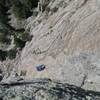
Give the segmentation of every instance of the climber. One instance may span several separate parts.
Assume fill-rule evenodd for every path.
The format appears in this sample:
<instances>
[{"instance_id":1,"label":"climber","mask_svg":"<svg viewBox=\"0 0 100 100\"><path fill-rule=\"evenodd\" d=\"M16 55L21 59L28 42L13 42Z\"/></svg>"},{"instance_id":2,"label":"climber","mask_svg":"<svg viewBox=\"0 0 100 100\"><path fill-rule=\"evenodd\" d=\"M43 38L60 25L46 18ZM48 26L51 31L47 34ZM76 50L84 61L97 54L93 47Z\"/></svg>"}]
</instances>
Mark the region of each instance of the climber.
<instances>
[{"instance_id":1,"label":"climber","mask_svg":"<svg viewBox=\"0 0 100 100\"><path fill-rule=\"evenodd\" d=\"M43 71L45 69L45 65L44 64L40 64L36 66L37 71Z\"/></svg>"}]
</instances>

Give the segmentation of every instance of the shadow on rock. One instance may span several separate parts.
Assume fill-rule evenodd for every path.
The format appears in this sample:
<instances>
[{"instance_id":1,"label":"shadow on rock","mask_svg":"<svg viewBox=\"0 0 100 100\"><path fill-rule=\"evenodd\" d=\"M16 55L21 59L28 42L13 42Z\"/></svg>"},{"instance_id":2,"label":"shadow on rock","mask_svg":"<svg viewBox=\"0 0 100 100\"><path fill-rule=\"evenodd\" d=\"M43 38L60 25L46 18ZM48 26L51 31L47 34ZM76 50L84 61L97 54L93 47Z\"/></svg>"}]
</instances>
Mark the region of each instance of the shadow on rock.
<instances>
[{"instance_id":1,"label":"shadow on rock","mask_svg":"<svg viewBox=\"0 0 100 100\"><path fill-rule=\"evenodd\" d=\"M0 83L0 98L1 98L0 100L100 100L100 92L90 91L88 91L76 86L58 82L59 81L56 81L48 79L34 79L32 80L24 80L16 82L8 83Z\"/></svg>"}]
</instances>

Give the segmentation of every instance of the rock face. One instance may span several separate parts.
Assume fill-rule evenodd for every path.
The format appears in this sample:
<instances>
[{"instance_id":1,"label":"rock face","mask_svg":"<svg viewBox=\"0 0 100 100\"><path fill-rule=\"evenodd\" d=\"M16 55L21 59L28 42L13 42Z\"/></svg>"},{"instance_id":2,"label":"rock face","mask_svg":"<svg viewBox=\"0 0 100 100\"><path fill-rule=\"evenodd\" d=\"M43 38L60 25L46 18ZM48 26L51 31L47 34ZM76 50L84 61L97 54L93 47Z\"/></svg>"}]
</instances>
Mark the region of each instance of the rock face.
<instances>
[{"instance_id":1,"label":"rock face","mask_svg":"<svg viewBox=\"0 0 100 100\"><path fill-rule=\"evenodd\" d=\"M27 31L30 31L30 34L34 36L31 42L27 42L25 47L22 51L20 57L14 61L13 66L13 67L20 76L23 72L27 73L22 77L26 79L37 78L47 78L56 80L60 80L62 82L67 82L67 83L82 87L83 88L96 91L100 91L100 15L100 1L98 0L51 0L47 7L46 7L44 12L40 12L37 16L38 17L34 17L34 15L27 19L24 26ZM39 72L35 69L38 64L44 64L46 68L43 71Z\"/></svg>"},{"instance_id":2,"label":"rock face","mask_svg":"<svg viewBox=\"0 0 100 100\"><path fill-rule=\"evenodd\" d=\"M27 19L27 23L25 28L31 32L30 34L34 36L33 37L32 41L27 43L21 54L20 60L17 65L19 74L22 70L26 70L27 72L25 78L47 78L59 80L67 82L78 86L82 86L87 89L98 90L99 92L100 74L100 69L99 65L100 61L100 53L99 55L100 45L100 16L99 18L100 10L100 1L98 0L51 0L48 6L44 12L43 13L39 13L37 17L35 18L31 17ZM38 64L43 64L47 67L44 71L38 72L35 66Z\"/></svg>"},{"instance_id":3,"label":"rock face","mask_svg":"<svg viewBox=\"0 0 100 100\"><path fill-rule=\"evenodd\" d=\"M9 84L3 84L1 85L0 83L0 100L99 100L100 98L100 93L91 91L86 91L78 87L72 85L66 84L61 83L56 81L52 81L48 79L35 79L37 80L27 81L20 82Z\"/></svg>"}]
</instances>

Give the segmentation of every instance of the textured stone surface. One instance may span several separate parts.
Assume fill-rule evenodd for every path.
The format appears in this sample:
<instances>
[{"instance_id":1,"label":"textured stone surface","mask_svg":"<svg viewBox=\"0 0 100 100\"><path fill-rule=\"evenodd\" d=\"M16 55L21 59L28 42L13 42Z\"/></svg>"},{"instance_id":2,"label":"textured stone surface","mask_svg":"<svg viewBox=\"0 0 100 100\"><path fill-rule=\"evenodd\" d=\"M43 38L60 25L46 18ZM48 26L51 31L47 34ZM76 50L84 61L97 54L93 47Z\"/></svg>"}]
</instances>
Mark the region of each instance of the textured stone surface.
<instances>
[{"instance_id":1,"label":"textured stone surface","mask_svg":"<svg viewBox=\"0 0 100 100\"><path fill-rule=\"evenodd\" d=\"M67 83L82 87L86 89L100 91L100 51L100 15L100 1L98 0L51 0L45 11L42 14L41 11L35 19L34 16L33 16L27 19L25 26L26 30L30 31L30 34L34 36L31 42L27 42L25 47L22 52L19 58L15 60L13 64L14 68L14 69L18 72L19 76L22 71L26 71L26 75L22 77L27 79L36 78L47 78L59 80L63 82L67 82ZM47 67L44 71L38 72L35 67L39 64L43 64ZM12 69L9 70L12 71Z\"/></svg>"},{"instance_id":2,"label":"textured stone surface","mask_svg":"<svg viewBox=\"0 0 100 100\"><path fill-rule=\"evenodd\" d=\"M3 100L99 100L100 98L100 94L99 92L87 91L84 90L78 87L72 85L61 83L56 81L52 81L48 79L36 79L35 81L35 79L31 81L25 81L25 80L21 82L5 84L0 85L0 99Z\"/></svg>"}]
</instances>

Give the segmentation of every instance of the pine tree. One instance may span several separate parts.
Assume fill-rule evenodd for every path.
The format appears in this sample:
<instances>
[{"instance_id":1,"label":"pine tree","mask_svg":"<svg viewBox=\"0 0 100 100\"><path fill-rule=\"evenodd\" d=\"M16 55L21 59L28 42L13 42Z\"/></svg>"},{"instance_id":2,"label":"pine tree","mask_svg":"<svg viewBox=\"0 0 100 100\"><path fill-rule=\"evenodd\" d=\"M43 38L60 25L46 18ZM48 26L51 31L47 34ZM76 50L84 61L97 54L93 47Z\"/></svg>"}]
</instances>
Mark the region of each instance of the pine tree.
<instances>
[{"instance_id":1,"label":"pine tree","mask_svg":"<svg viewBox=\"0 0 100 100\"><path fill-rule=\"evenodd\" d=\"M12 10L14 14L17 18L21 19L25 18L23 19L27 18L32 15L32 9L36 7L37 7L38 3L38 0L10 0L12 6Z\"/></svg>"},{"instance_id":2,"label":"pine tree","mask_svg":"<svg viewBox=\"0 0 100 100\"><path fill-rule=\"evenodd\" d=\"M13 28L8 24L9 20L7 12L8 10L6 6L5 7L6 3L5 0L0 0L0 42L7 43L9 42L7 41L11 41L7 38L9 34Z\"/></svg>"},{"instance_id":3,"label":"pine tree","mask_svg":"<svg viewBox=\"0 0 100 100\"><path fill-rule=\"evenodd\" d=\"M6 52L10 54L7 55L11 55L14 56L11 58L15 58L15 52L17 48L21 48L22 49L25 45L25 43L31 39L31 35L30 37L29 34L25 32L25 30L23 29L17 30L10 25L9 22L12 19L9 19L9 15L8 12L7 14L8 10L12 10L12 12L15 16L17 18L21 20L21 19L25 19L32 15L33 11L32 13L32 9L36 8L38 4L38 0L0 0L0 43L9 45L11 44L11 36L15 37L14 38L15 48L13 48L13 53L12 51L8 52L8 51L3 52L1 49L0 53L1 57L0 60L2 61L6 59L6 55L7 56Z\"/></svg>"}]
</instances>

